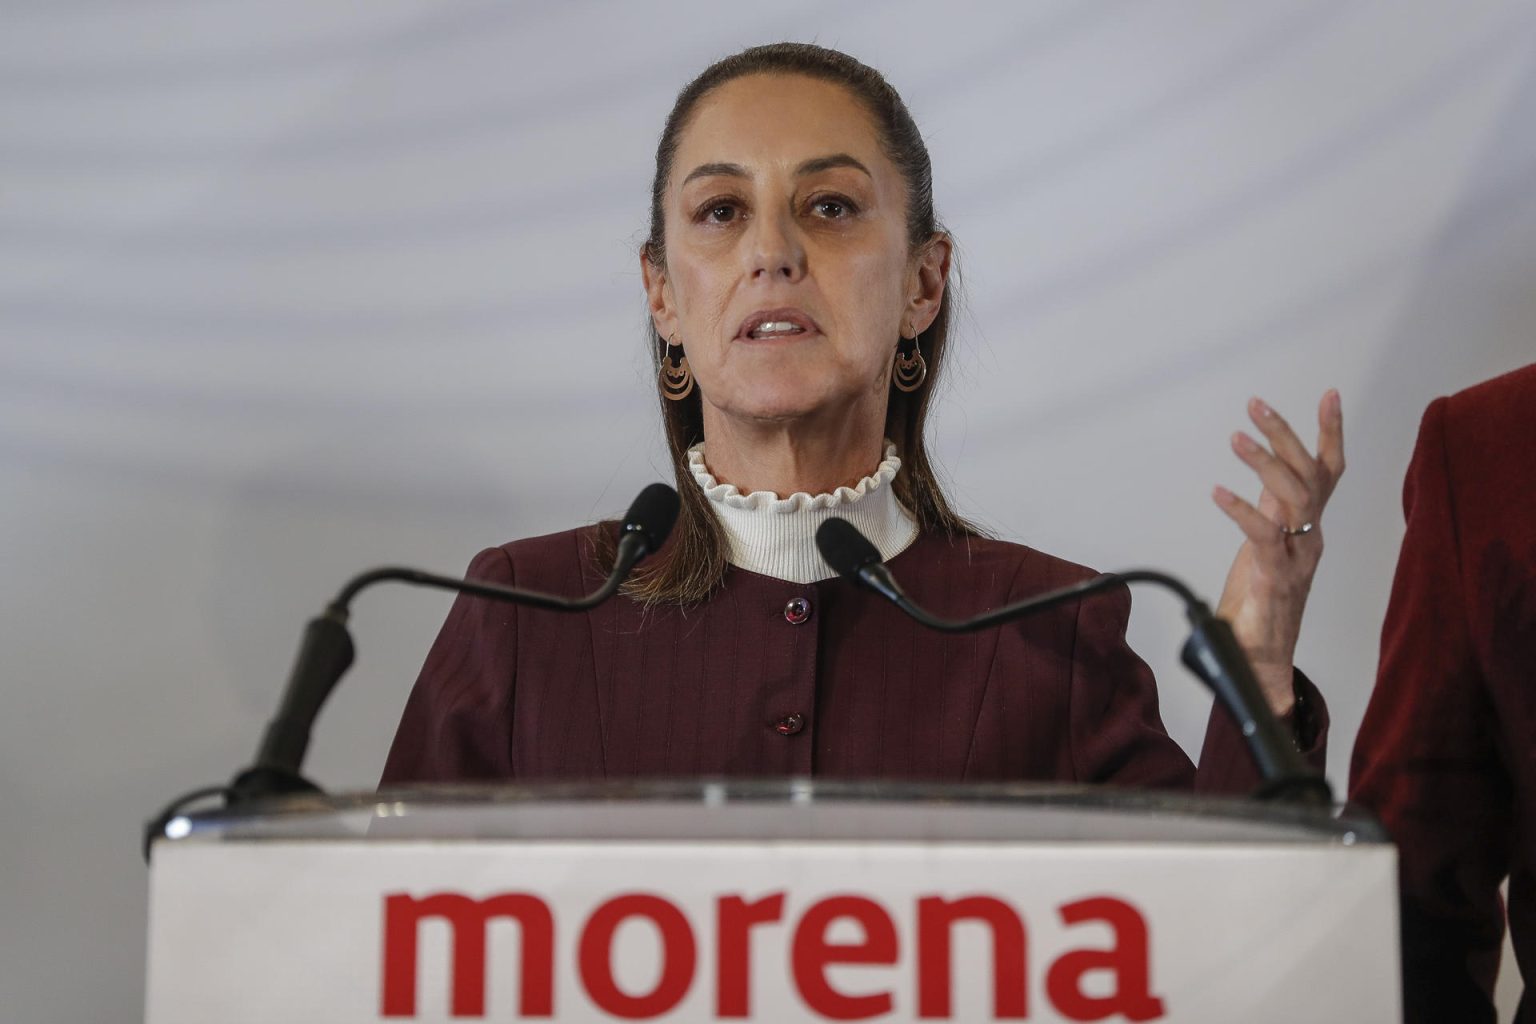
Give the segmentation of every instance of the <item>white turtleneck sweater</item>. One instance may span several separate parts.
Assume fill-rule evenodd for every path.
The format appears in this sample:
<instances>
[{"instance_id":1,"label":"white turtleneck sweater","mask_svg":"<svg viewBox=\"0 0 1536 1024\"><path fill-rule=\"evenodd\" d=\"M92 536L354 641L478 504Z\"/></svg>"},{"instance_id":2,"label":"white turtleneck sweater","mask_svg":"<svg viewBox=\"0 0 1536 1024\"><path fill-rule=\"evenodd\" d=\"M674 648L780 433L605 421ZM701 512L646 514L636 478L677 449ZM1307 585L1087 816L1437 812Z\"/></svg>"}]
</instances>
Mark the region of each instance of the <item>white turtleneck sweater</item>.
<instances>
[{"instance_id":1,"label":"white turtleneck sweater","mask_svg":"<svg viewBox=\"0 0 1536 1024\"><path fill-rule=\"evenodd\" d=\"M920 529L909 511L897 499L891 484L901 465L894 445L887 441L884 458L872 475L864 477L855 487L841 487L832 493L813 496L802 491L783 498L764 490L745 495L734 485L720 483L707 469L702 443L688 450L689 466L717 515L729 539L729 564L748 571L789 582L809 584L837 576L819 554L814 538L817 527L833 516L846 519L874 544L885 561L906 549L916 538Z\"/></svg>"}]
</instances>

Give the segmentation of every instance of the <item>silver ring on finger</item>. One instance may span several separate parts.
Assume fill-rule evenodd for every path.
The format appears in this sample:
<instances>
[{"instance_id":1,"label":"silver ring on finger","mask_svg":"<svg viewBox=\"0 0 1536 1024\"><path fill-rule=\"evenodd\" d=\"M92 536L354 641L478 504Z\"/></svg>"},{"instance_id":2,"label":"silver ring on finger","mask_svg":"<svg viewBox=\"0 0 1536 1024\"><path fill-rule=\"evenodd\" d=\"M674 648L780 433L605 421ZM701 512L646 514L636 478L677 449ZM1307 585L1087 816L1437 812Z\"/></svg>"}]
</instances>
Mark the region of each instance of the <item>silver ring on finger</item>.
<instances>
[{"instance_id":1,"label":"silver ring on finger","mask_svg":"<svg viewBox=\"0 0 1536 1024\"><path fill-rule=\"evenodd\" d=\"M1281 533L1287 537L1304 535L1314 531L1315 525L1312 521L1308 521L1295 528L1282 525L1279 528Z\"/></svg>"}]
</instances>

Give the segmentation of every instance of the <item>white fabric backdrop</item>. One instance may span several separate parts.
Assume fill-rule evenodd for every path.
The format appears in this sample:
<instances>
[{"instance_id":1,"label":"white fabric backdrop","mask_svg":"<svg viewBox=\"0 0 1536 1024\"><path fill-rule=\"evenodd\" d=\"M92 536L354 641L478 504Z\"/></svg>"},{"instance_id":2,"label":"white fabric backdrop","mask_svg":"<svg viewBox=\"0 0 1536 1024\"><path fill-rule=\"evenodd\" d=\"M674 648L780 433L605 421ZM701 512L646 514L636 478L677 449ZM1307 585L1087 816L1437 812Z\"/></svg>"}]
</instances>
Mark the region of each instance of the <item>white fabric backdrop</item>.
<instances>
[{"instance_id":1,"label":"white fabric backdrop","mask_svg":"<svg viewBox=\"0 0 1536 1024\"><path fill-rule=\"evenodd\" d=\"M1303 424L1328 385L1344 392L1351 468L1336 499L1299 659L1327 690L1335 718L1330 773L1339 786L1368 689L1401 525L1398 486L1426 401L1536 357L1536 5L1515 0L1202 2L783 3L760 9L707 4L141 3L8 1L0 34L0 651L0 989L17 1021L130 1020L142 993L143 875L136 848L139 822L173 791L225 777L251 753L307 619L354 570L387 560L457 572L478 547L610 515L665 468L643 349L637 258L655 136L677 88L712 59L745 45L789 37L838 46L887 71L926 128L941 212L961 243L969 314L938 428L938 448L962 508L1004 535L1105 569L1143 562L1177 570L1214 598L1238 537L1207 497L1213 483L1256 490L1226 445L1255 392ZM362 598L354 618L361 659L318 729L310 769L333 788L371 785L416 668L448 605L443 596L386 588ZM1170 730L1196 745L1208 702L1176 663L1181 617L1165 597L1140 595L1131 638L1159 672Z\"/></svg>"}]
</instances>

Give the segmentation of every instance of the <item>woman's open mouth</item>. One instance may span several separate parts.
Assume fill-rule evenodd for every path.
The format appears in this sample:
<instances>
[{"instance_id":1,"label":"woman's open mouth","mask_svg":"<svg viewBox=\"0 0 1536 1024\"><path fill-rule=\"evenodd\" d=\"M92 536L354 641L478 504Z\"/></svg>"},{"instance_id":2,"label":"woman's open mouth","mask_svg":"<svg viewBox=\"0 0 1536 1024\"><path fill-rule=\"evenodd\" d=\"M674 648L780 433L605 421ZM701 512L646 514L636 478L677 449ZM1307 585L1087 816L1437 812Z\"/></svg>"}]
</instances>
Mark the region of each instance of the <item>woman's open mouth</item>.
<instances>
[{"instance_id":1,"label":"woman's open mouth","mask_svg":"<svg viewBox=\"0 0 1536 1024\"><path fill-rule=\"evenodd\" d=\"M798 309L790 308L756 311L743 321L737 335L737 340L768 341L797 338L812 333L819 333L819 327L814 320Z\"/></svg>"}]
</instances>

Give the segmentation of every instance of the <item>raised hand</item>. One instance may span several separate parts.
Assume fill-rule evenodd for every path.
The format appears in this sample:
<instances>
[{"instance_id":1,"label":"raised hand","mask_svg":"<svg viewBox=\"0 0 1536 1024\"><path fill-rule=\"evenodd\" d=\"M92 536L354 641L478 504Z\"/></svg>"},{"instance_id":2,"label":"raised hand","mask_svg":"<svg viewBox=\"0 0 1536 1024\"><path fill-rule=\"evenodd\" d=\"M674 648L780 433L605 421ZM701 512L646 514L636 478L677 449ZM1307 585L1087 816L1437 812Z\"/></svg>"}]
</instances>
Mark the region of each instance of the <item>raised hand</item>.
<instances>
[{"instance_id":1,"label":"raised hand","mask_svg":"<svg viewBox=\"0 0 1536 1024\"><path fill-rule=\"evenodd\" d=\"M1263 487L1256 506L1220 485L1212 492L1215 501L1246 535L1230 571L1216 612L1228 620L1249 658L1270 706L1279 715L1289 711L1293 703L1293 659L1307 597L1323 550L1322 513L1345 468L1341 400L1336 389L1325 393L1318 408L1319 431L1316 454L1310 453L1287 422L1259 398L1249 401L1248 414L1268 445L1241 431L1232 435L1232 449L1257 475Z\"/></svg>"}]
</instances>

